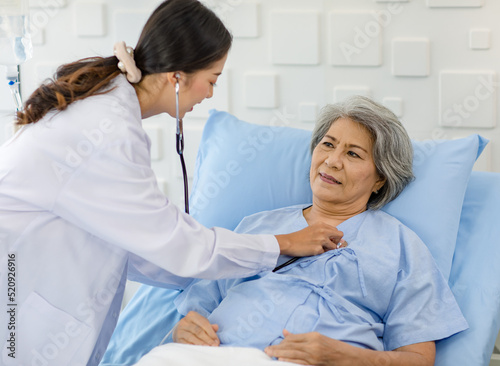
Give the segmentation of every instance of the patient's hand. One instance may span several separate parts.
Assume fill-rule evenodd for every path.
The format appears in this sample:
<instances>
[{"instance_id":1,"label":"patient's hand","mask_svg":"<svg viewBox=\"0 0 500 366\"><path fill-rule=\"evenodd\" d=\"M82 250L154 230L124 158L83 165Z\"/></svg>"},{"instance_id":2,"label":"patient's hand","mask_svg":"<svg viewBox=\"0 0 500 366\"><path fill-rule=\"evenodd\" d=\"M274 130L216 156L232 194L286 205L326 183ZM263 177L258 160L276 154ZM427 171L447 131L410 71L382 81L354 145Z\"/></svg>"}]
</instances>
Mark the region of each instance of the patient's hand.
<instances>
[{"instance_id":1,"label":"patient's hand","mask_svg":"<svg viewBox=\"0 0 500 366\"><path fill-rule=\"evenodd\" d=\"M280 344L267 347L264 351L271 357L275 357L279 360L306 365L312 365L323 366L337 364L336 362L345 358L341 347L343 342L332 339L315 332L300 334L292 334L284 329L284 339ZM343 365L346 363L338 363Z\"/></svg>"},{"instance_id":2,"label":"patient's hand","mask_svg":"<svg viewBox=\"0 0 500 366\"><path fill-rule=\"evenodd\" d=\"M284 339L280 344L270 346L265 349L266 354L271 357L275 357L279 360L306 365L324 366L365 365L387 366L392 365L417 366L429 366L434 365L435 359L435 346L434 342L425 342L412 344L398 348L392 351L376 351L359 348L341 341L330 338L317 332L313 332L300 334L293 334L285 330L283 331Z\"/></svg>"},{"instance_id":3,"label":"patient's hand","mask_svg":"<svg viewBox=\"0 0 500 366\"><path fill-rule=\"evenodd\" d=\"M194 311L190 311L185 317L178 322L174 329L173 336L174 342L188 344L198 345L219 346L220 342L216 333L218 330L218 324L210 324L207 318Z\"/></svg>"}]
</instances>

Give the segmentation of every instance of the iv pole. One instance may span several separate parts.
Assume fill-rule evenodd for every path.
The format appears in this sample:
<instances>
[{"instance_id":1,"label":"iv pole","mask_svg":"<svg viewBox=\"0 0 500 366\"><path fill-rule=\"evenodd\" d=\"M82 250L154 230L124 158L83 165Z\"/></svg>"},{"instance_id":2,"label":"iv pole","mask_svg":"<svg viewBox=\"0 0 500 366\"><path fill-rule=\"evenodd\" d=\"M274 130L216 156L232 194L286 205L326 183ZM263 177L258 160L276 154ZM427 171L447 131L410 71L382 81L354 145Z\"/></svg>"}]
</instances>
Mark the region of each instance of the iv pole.
<instances>
[{"instance_id":1,"label":"iv pole","mask_svg":"<svg viewBox=\"0 0 500 366\"><path fill-rule=\"evenodd\" d=\"M32 57L32 48L29 19L29 4L28 0L0 0L0 21L2 24L2 30L0 37L2 48L0 55L0 64L6 66L6 76L9 88L13 97L14 101L16 116L18 112L23 110L23 104L21 94L21 74L20 65ZM16 132L16 125L13 125L13 132Z\"/></svg>"},{"instance_id":2,"label":"iv pole","mask_svg":"<svg viewBox=\"0 0 500 366\"><path fill-rule=\"evenodd\" d=\"M17 116L17 112L22 111L23 107L22 99L21 94L21 80L20 65L13 66L7 66L7 77L8 85L11 91L14 100L15 110L15 116ZM12 122L11 127L11 133L14 134L18 131L18 127L15 122Z\"/></svg>"},{"instance_id":3,"label":"iv pole","mask_svg":"<svg viewBox=\"0 0 500 366\"><path fill-rule=\"evenodd\" d=\"M9 87L13 96L16 109L16 112L21 111L23 107L22 104L21 91L20 68L20 64L15 66L7 66L7 78Z\"/></svg>"}]
</instances>

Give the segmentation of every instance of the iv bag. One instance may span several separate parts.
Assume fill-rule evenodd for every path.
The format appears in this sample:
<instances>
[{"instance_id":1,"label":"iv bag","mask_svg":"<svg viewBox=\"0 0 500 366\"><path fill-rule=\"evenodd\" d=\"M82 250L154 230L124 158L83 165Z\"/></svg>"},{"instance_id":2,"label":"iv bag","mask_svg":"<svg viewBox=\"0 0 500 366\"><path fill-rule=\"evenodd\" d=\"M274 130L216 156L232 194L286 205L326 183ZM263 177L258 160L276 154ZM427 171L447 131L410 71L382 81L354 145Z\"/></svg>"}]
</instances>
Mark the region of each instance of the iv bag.
<instances>
[{"instance_id":1,"label":"iv bag","mask_svg":"<svg viewBox=\"0 0 500 366\"><path fill-rule=\"evenodd\" d=\"M28 0L0 0L0 65L12 66L19 65L32 58L32 47L31 38L29 30L29 15Z\"/></svg>"}]
</instances>

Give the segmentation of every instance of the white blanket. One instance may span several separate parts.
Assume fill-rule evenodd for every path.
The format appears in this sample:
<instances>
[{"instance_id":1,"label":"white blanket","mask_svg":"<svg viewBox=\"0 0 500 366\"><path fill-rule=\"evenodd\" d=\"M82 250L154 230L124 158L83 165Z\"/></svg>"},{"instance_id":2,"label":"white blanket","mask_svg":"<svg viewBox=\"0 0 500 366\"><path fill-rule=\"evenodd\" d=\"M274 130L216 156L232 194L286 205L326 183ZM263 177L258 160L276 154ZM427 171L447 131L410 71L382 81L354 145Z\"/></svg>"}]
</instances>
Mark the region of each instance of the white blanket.
<instances>
[{"instance_id":1,"label":"white blanket","mask_svg":"<svg viewBox=\"0 0 500 366\"><path fill-rule=\"evenodd\" d=\"M215 366L232 366L236 365L241 366L298 366L293 363L274 361L262 351L254 348L230 347L220 347L198 346L174 343L170 343L155 348L139 360L135 366Z\"/></svg>"}]
</instances>

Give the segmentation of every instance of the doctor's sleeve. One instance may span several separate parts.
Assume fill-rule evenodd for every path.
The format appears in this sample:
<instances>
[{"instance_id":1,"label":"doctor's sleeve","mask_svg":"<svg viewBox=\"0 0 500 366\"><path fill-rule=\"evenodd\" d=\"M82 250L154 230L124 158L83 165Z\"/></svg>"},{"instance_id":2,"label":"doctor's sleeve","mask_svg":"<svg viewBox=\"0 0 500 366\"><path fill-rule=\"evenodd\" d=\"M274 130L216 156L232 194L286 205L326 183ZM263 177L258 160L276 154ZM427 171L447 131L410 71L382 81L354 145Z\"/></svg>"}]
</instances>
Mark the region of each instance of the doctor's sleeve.
<instances>
[{"instance_id":1,"label":"doctor's sleeve","mask_svg":"<svg viewBox=\"0 0 500 366\"><path fill-rule=\"evenodd\" d=\"M220 282L224 282L224 280L211 281L209 280L194 280L185 290L178 295L174 301L175 306L177 307L177 311L184 316L190 311L195 311L204 316L204 317L208 317L217 307L223 299L223 294L219 285Z\"/></svg>"},{"instance_id":2,"label":"doctor's sleeve","mask_svg":"<svg viewBox=\"0 0 500 366\"><path fill-rule=\"evenodd\" d=\"M186 287L176 298L174 302L178 312L185 316L190 311L195 311L208 318L208 317L219 305L226 296L228 291L233 287L241 283L255 278L248 278L238 279L234 279L208 280L195 280ZM249 233L258 234L262 231L259 227L259 224L255 222L254 216L244 218L235 229L234 231L238 233Z\"/></svg>"},{"instance_id":3,"label":"doctor's sleeve","mask_svg":"<svg viewBox=\"0 0 500 366\"><path fill-rule=\"evenodd\" d=\"M62 218L110 244L114 245L136 255L177 276L213 279L250 276L262 270L272 269L279 254L279 247L273 235L250 235L236 234L228 230L217 228L207 229L170 202L159 190L154 173L150 166L149 150L146 143L114 142L96 151L80 163L65 183L53 206L53 212Z\"/></svg>"},{"instance_id":4,"label":"doctor's sleeve","mask_svg":"<svg viewBox=\"0 0 500 366\"><path fill-rule=\"evenodd\" d=\"M437 267L431 255L423 243L416 236L404 239L408 242L401 259L400 268L396 284L392 294L388 310L384 317L385 328L383 338L384 350L393 350L400 347L416 343L439 340L450 336L468 328L468 325L445 279Z\"/></svg>"}]
</instances>

